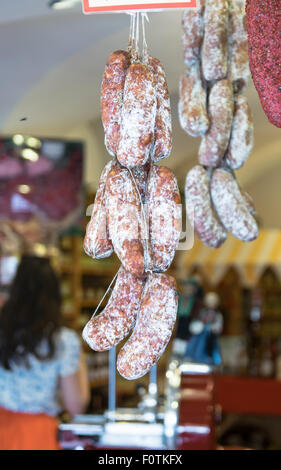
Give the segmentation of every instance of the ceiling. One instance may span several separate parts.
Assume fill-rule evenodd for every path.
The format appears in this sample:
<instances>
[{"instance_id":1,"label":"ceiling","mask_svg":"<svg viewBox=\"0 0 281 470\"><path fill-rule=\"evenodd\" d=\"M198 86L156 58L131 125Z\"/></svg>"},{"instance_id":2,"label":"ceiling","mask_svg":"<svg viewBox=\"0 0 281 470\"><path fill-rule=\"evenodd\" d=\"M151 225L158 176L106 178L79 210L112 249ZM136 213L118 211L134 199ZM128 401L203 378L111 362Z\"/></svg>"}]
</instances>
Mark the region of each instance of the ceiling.
<instances>
[{"instance_id":1,"label":"ceiling","mask_svg":"<svg viewBox=\"0 0 281 470\"><path fill-rule=\"evenodd\" d=\"M5 134L18 133L51 136L64 136L77 127L90 122L99 130L98 134L102 140L100 117L99 96L101 79L107 57L115 49L126 48L129 30L129 16L125 13L113 14L83 15L80 5L72 10L56 11L49 8L46 0L11 0L0 3L0 62L1 66L0 83L0 133ZM159 58L164 63L172 102L174 150L166 164L174 169L181 182L187 170L196 163L196 157L199 140L187 136L180 128L177 117L178 83L180 73L184 69L181 49L180 34L181 11L149 13L149 23L146 28L146 35L151 54ZM260 181L270 175L274 167L281 172L280 162L281 152L281 131L269 123L263 112L252 82L247 91L254 118L255 130L255 147L249 160L243 168L237 172L241 184L254 188L255 181L259 182L257 191L262 192Z\"/></svg>"}]
</instances>

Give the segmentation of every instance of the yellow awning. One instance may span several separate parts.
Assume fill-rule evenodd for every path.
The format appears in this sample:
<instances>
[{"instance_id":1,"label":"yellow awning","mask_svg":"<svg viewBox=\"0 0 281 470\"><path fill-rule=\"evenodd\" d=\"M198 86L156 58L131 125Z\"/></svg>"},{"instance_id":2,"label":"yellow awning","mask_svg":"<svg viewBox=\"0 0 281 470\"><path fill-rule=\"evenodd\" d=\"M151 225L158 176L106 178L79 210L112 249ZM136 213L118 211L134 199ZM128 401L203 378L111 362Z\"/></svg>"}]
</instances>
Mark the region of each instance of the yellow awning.
<instances>
[{"instance_id":1,"label":"yellow awning","mask_svg":"<svg viewBox=\"0 0 281 470\"><path fill-rule=\"evenodd\" d=\"M271 230L260 230L259 236L255 241L246 243L242 242L230 235L224 244L219 249L212 249L207 247L195 236L194 245L191 250L183 251L179 254L178 261L178 266L187 276L195 266L198 266L203 274L211 284L217 284L223 277L227 269L231 266L235 267L240 274L242 282L247 285L254 285L258 280L266 267L271 266L281 280L281 230L273 229Z\"/></svg>"}]
</instances>

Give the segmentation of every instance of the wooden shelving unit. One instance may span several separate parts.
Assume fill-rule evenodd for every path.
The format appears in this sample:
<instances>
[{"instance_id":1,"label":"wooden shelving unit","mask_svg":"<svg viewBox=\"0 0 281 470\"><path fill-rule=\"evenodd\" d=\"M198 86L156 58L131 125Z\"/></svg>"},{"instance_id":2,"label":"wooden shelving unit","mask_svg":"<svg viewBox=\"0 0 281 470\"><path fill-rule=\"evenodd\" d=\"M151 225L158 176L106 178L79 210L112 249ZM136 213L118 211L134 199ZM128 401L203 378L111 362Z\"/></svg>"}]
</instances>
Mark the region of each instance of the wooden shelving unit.
<instances>
[{"instance_id":1,"label":"wooden shelving unit","mask_svg":"<svg viewBox=\"0 0 281 470\"><path fill-rule=\"evenodd\" d=\"M56 260L55 265L56 270L61 280L63 300L63 316L65 325L74 329L81 335L84 326L93 314L120 265L119 261L113 255L110 259L98 261L93 260L85 255L83 248L83 240L81 236L63 237L60 242L60 250L61 254L60 259ZM108 353L97 353L92 351L83 340L82 344L86 354L88 365L90 381L92 388L97 388L105 386L108 382ZM100 305L99 311L104 308L108 300L108 296Z\"/></svg>"},{"instance_id":2,"label":"wooden shelving unit","mask_svg":"<svg viewBox=\"0 0 281 470\"><path fill-rule=\"evenodd\" d=\"M81 237L67 237L61 240L61 249L62 253L61 260L57 261L55 266L62 283L62 289L64 300L64 305L66 305L65 313L64 317L67 322L71 319L73 328L79 331L81 322L80 321L81 315L85 314L85 310L89 309L92 313L99 303L103 295L119 267L119 262L114 256L109 260L99 262L91 259L84 254L83 250ZM100 306L102 309L106 304L108 299L105 299ZM67 306L71 303L71 309ZM67 283L69 287L65 287Z\"/></svg>"}]
</instances>

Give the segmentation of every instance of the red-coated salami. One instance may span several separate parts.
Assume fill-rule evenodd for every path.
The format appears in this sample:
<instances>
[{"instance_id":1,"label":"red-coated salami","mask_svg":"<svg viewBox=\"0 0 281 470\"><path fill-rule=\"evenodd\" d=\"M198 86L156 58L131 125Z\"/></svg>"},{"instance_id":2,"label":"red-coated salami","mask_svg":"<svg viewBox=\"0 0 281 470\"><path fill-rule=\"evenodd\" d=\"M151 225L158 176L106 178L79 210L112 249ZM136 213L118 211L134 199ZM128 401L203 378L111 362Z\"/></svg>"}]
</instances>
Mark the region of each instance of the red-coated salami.
<instances>
[{"instance_id":1,"label":"red-coated salami","mask_svg":"<svg viewBox=\"0 0 281 470\"><path fill-rule=\"evenodd\" d=\"M281 50L281 0L268 0L264 1L258 0L247 0L246 5L246 28L248 37L249 57L250 68L254 83L258 93L262 107L269 121L277 127L281 127L281 82L280 78Z\"/></svg>"}]
</instances>

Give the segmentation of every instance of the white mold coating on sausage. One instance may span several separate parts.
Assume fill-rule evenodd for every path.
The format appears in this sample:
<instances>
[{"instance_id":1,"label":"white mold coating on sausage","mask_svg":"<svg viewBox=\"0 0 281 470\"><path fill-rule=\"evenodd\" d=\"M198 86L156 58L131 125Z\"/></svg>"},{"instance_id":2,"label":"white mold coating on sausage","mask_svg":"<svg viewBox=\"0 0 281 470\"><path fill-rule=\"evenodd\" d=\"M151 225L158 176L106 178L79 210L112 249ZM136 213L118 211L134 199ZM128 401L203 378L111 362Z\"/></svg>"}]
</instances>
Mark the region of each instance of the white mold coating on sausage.
<instances>
[{"instance_id":1,"label":"white mold coating on sausage","mask_svg":"<svg viewBox=\"0 0 281 470\"><path fill-rule=\"evenodd\" d=\"M175 280L169 275L152 273L148 278L145 285L140 309L135 327L133 332L129 339L119 353L117 360L117 368L120 374L125 378L129 380L133 380L141 377L147 373L159 359L167 346L172 334L177 315L178 299Z\"/></svg>"},{"instance_id":2,"label":"white mold coating on sausage","mask_svg":"<svg viewBox=\"0 0 281 470\"><path fill-rule=\"evenodd\" d=\"M153 71L155 76L156 85L155 85L157 104L154 134L154 142L151 151L151 157L154 162L160 161L161 159L169 157L172 149L172 124L170 100L165 72L162 65L158 59L150 57L149 60L149 64Z\"/></svg>"},{"instance_id":3,"label":"white mold coating on sausage","mask_svg":"<svg viewBox=\"0 0 281 470\"><path fill-rule=\"evenodd\" d=\"M211 196L218 215L225 228L234 235L234 236L243 241L252 241L258 237L258 227L256 221L249 211L247 203L241 193L240 189L236 180L230 171L220 168L215 170L214 170L211 181Z\"/></svg>"},{"instance_id":4,"label":"white mold coating on sausage","mask_svg":"<svg viewBox=\"0 0 281 470\"><path fill-rule=\"evenodd\" d=\"M167 270L171 264L180 239L182 218L182 210L179 190L176 178L172 171L168 168L163 166L152 165L150 170L147 187L146 208L148 214L150 243L152 251L153 263L153 270L157 272L163 272Z\"/></svg>"},{"instance_id":5,"label":"white mold coating on sausage","mask_svg":"<svg viewBox=\"0 0 281 470\"><path fill-rule=\"evenodd\" d=\"M116 345L126 337L134 326L136 321L137 315L139 311L143 288L145 283L145 278L137 277L131 274L121 267L118 274L115 285L109 300L104 310L99 315L92 317L90 321L85 326L82 334L83 338L91 348L96 351L105 351Z\"/></svg>"},{"instance_id":6,"label":"white mold coating on sausage","mask_svg":"<svg viewBox=\"0 0 281 470\"><path fill-rule=\"evenodd\" d=\"M254 129L253 120L249 104L246 96L242 95L235 96L234 115L232 125L231 135L229 145L224 160L231 169L240 169L247 160L253 148L254 142Z\"/></svg>"},{"instance_id":7,"label":"white mold coating on sausage","mask_svg":"<svg viewBox=\"0 0 281 470\"><path fill-rule=\"evenodd\" d=\"M212 205L210 193L208 172L202 166L197 165L188 172L186 177L185 190L186 209L188 218L190 222L194 227L196 233L200 240L206 245L212 248L218 248L226 240L227 234L223 226L217 218Z\"/></svg>"},{"instance_id":8,"label":"white mold coating on sausage","mask_svg":"<svg viewBox=\"0 0 281 470\"><path fill-rule=\"evenodd\" d=\"M108 257L113 253L113 247L111 242L108 237L106 217L105 201L106 197L105 190L107 178L110 171L115 163L112 159L105 167L101 175L101 176L92 211L91 218L87 226L84 241L84 250L90 257L98 259Z\"/></svg>"}]
</instances>

